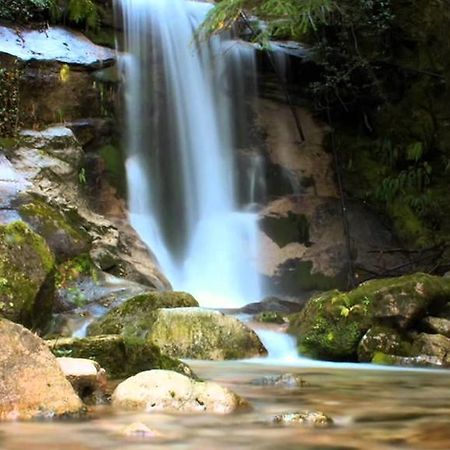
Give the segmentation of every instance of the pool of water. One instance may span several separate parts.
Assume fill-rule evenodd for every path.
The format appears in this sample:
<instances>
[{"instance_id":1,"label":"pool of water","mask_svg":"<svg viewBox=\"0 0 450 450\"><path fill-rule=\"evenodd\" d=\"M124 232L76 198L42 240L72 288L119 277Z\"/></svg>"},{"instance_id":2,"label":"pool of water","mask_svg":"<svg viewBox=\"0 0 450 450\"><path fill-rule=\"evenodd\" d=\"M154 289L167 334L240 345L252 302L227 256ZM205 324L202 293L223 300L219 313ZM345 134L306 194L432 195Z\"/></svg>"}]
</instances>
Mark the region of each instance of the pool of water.
<instances>
[{"instance_id":1,"label":"pool of water","mask_svg":"<svg viewBox=\"0 0 450 450\"><path fill-rule=\"evenodd\" d=\"M190 362L199 377L223 383L250 401L253 409L247 412L228 416L157 414L137 414L114 411L111 407L98 407L93 410L91 419L81 422L65 421L0 424L0 448L10 450L85 450L186 449L204 450L257 449L309 450L440 449L450 450L450 372L442 370L382 370L374 366L324 364L308 365L308 360L301 360L285 368L281 361L263 362ZM277 413L319 409L334 419L334 427L318 429L295 426L273 426L268 419ZM253 380L264 376L281 374L288 372L299 374L304 381L302 387L291 388L252 384ZM151 438L122 436L122 429L135 422L142 422L160 436Z\"/></svg>"}]
</instances>

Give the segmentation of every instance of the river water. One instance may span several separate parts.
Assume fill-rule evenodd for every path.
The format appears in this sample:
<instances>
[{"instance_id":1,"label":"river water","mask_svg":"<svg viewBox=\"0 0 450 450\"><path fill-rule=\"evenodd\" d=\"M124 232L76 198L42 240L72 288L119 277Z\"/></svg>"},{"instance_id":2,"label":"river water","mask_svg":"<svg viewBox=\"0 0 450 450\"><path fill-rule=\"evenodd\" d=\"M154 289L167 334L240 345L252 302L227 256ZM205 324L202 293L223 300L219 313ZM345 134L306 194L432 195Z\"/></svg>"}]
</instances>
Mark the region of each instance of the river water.
<instances>
[{"instance_id":1,"label":"river water","mask_svg":"<svg viewBox=\"0 0 450 450\"><path fill-rule=\"evenodd\" d=\"M114 411L109 406L92 409L90 420L78 422L67 421L0 424L0 449L11 450L93 450L188 449L202 450L259 449L307 450L446 449L450 449L450 377L448 371L430 370L379 369L375 366L341 366L329 363L320 363L321 367L312 362L303 361L302 367L260 362L190 362L199 377L220 382L250 401L253 409L247 412L228 416L156 414L133 414ZM333 427L317 429L299 426L275 426L269 422L270 417L277 414L303 410L320 410L335 419ZM301 387L291 388L252 384L253 380L269 375L283 374L287 372L299 374L304 382ZM159 437L124 437L120 432L133 422L141 422L157 433Z\"/></svg>"}]
</instances>

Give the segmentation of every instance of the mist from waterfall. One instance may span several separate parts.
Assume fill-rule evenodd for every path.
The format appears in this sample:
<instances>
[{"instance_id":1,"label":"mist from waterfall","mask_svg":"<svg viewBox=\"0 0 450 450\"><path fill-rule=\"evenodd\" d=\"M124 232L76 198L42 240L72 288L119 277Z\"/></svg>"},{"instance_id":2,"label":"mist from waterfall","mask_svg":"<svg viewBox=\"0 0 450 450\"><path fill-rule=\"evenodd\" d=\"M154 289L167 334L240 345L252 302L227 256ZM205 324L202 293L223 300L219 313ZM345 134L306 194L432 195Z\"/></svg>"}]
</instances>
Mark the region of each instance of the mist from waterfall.
<instances>
[{"instance_id":1,"label":"mist from waterfall","mask_svg":"<svg viewBox=\"0 0 450 450\"><path fill-rule=\"evenodd\" d=\"M261 299L260 283L254 264L257 257L257 215L248 208L255 190L255 175L251 167L237 172L238 148L245 148L248 108L245 100L255 92L255 57L253 48L224 37L213 37L207 41L197 39L194 32L212 6L208 3L179 0L116 0L116 10L123 21L124 38L119 47L121 64L125 83L127 170L130 219L133 226L156 256L164 273L175 289L189 291L206 307L235 307ZM244 185L249 193L244 201L240 198L238 186ZM260 170L260 165L255 164L255 170Z\"/></svg>"}]
</instances>

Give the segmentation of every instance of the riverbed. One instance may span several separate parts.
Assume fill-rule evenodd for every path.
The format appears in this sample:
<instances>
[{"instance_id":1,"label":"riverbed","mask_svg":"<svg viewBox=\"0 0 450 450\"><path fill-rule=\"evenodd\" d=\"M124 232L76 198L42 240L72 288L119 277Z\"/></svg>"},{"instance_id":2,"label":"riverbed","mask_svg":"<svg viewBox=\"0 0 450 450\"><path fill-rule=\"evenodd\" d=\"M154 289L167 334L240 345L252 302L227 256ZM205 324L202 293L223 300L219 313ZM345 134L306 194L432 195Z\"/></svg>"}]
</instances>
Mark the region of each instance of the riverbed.
<instances>
[{"instance_id":1,"label":"riverbed","mask_svg":"<svg viewBox=\"0 0 450 450\"><path fill-rule=\"evenodd\" d=\"M45 422L0 423L0 448L7 450L108 450L167 449L223 450L238 449L328 450L450 449L450 372L443 370L411 370L352 364L318 363L300 359L287 365L273 360L226 362L210 362L188 361L196 373L204 379L216 381L232 389L250 402L252 410L230 416L155 414L133 414L114 411L109 405L93 408L89 419L81 421L62 420ZM334 425L326 428L314 428L302 426L281 426L271 424L270 418L279 413L318 409L334 419ZM290 372L301 376L302 382L299 387L288 387L254 384L254 380ZM126 426L138 422L143 423L158 436L141 435L128 437L122 434Z\"/></svg>"}]
</instances>

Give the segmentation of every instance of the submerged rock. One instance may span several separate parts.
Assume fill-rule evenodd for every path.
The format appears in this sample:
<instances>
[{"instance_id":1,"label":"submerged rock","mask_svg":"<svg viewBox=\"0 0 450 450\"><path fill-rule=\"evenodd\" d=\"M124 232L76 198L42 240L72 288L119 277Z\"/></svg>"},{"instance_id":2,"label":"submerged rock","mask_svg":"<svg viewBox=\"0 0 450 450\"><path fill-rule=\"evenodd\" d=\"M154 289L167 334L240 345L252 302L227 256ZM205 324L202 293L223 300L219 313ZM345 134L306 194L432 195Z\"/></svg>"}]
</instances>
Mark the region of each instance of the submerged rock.
<instances>
[{"instance_id":1,"label":"submerged rock","mask_svg":"<svg viewBox=\"0 0 450 450\"><path fill-rule=\"evenodd\" d=\"M92 403L96 403L104 401L107 382L106 372L97 362L88 359L64 357L57 358L59 366L70 383L81 399L85 402Z\"/></svg>"},{"instance_id":2,"label":"submerged rock","mask_svg":"<svg viewBox=\"0 0 450 450\"><path fill-rule=\"evenodd\" d=\"M316 411L304 411L302 412L288 413L277 415L272 418L272 422L275 424L292 425L302 425L316 427L325 427L329 426L333 424L333 420L322 412Z\"/></svg>"},{"instance_id":3,"label":"submerged rock","mask_svg":"<svg viewBox=\"0 0 450 450\"><path fill-rule=\"evenodd\" d=\"M120 434L126 437L136 438L143 439L150 439L162 436L159 432L152 430L144 424L139 422L137 422L129 425L124 428L120 431Z\"/></svg>"},{"instance_id":4,"label":"submerged rock","mask_svg":"<svg viewBox=\"0 0 450 450\"><path fill-rule=\"evenodd\" d=\"M291 317L290 332L297 335L300 353L313 357L332 360L356 360L358 346L362 338L371 327L377 325L388 326L401 334L411 330L429 311L438 309L446 305L450 298L450 280L443 278L419 273L402 277L369 281L347 293L332 291L312 297L302 312ZM388 339L371 339L370 352L383 351ZM394 343L389 343L391 350ZM399 342L398 348L403 347Z\"/></svg>"},{"instance_id":5,"label":"submerged rock","mask_svg":"<svg viewBox=\"0 0 450 450\"><path fill-rule=\"evenodd\" d=\"M265 356L267 352L255 332L234 317L225 315L219 312L200 308L177 308L173 309L159 309L155 311L153 321L147 335L147 340L159 346L162 352L173 357L212 360L237 359Z\"/></svg>"},{"instance_id":6,"label":"submerged rock","mask_svg":"<svg viewBox=\"0 0 450 450\"><path fill-rule=\"evenodd\" d=\"M162 354L158 347L141 339L133 338L129 338L117 335L108 335L106 336L98 336L78 339L76 338L67 338L51 340L46 341L51 351L57 356L68 356L76 358L85 358L94 360L107 371L109 377L113 379L120 379L134 375L139 372L151 369L165 369L177 371L189 376L194 376L190 367L180 361L171 358Z\"/></svg>"},{"instance_id":7,"label":"submerged rock","mask_svg":"<svg viewBox=\"0 0 450 450\"><path fill-rule=\"evenodd\" d=\"M30 327L45 328L51 316L54 298L54 269L55 259L43 238L35 233L23 222L19 221L6 225L0 225L0 315L15 322L18 322Z\"/></svg>"},{"instance_id":8,"label":"submerged rock","mask_svg":"<svg viewBox=\"0 0 450 450\"><path fill-rule=\"evenodd\" d=\"M132 410L149 412L156 411L191 413L204 413L227 414L234 412L244 407L248 406L247 402L228 389L211 382L199 382L175 372L160 370L152 370L137 374L118 385L112 396L112 402L114 407L126 410Z\"/></svg>"},{"instance_id":9,"label":"submerged rock","mask_svg":"<svg viewBox=\"0 0 450 450\"><path fill-rule=\"evenodd\" d=\"M49 350L44 341L23 327L4 319L0 319L0 374L0 420L6 420L40 418L50 418L56 416L79 414L82 410L82 403L61 370L56 359Z\"/></svg>"},{"instance_id":10,"label":"submerged rock","mask_svg":"<svg viewBox=\"0 0 450 450\"><path fill-rule=\"evenodd\" d=\"M163 291L163 292L154 291L141 294L129 299L119 306L111 310L104 316L89 326L88 330L88 334L92 336L102 334L122 334L145 337L155 320L154 312L159 308L169 308L192 307L198 306L198 302L189 294L182 292Z\"/></svg>"},{"instance_id":11,"label":"submerged rock","mask_svg":"<svg viewBox=\"0 0 450 450\"><path fill-rule=\"evenodd\" d=\"M257 385L261 385L285 387L291 388L296 387L303 387L306 383L304 379L299 375L291 373L288 373L277 376L267 376L253 380L250 384Z\"/></svg>"}]
</instances>

